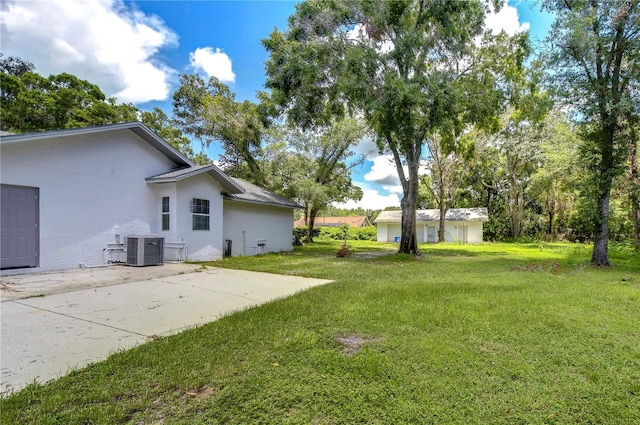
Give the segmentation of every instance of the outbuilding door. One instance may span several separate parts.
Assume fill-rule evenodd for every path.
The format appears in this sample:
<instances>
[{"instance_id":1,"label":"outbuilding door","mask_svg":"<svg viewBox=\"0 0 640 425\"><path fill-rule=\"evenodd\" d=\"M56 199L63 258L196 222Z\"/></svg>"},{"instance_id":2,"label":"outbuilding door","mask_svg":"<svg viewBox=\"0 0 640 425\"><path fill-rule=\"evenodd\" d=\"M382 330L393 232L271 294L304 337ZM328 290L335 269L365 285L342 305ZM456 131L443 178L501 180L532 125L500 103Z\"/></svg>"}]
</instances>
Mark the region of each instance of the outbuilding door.
<instances>
[{"instance_id":1,"label":"outbuilding door","mask_svg":"<svg viewBox=\"0 0 640 425\"><path fill-rule=\"evenodd\" d=\"M8 185L0 185L0 269L38 267L39 232L38 188Z\"/></svg>"}]
</instances>

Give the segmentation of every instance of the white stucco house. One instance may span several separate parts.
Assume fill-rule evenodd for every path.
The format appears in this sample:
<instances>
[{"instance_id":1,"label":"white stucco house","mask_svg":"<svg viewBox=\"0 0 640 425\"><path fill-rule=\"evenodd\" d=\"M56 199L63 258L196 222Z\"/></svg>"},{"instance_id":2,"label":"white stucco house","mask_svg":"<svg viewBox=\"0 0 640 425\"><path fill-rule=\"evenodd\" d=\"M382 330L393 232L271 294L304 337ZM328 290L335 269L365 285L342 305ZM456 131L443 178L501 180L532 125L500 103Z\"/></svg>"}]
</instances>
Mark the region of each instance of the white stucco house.
<instances>
[{"instance_id":1,"label":"white stucco house","mask_svg":"<svg viewBox=\"0 0 640 425\"><path fill-rule=\"evenodd\" d=\"M488 221L488 208L457 208L448 210L445 217L445 242L480 243L483 239L483 223ZM377 227L377 242L395 242L399 240L401 232L402 211L382 211L375 220ZM438 209L416 210L416 228L417 238L419 243L438 241L438 234L440 213Z\"/></svg>"},{"instance_id":2,"label":"white stucco house","mask_svg":"<svg viewBox=\"0 0 640 425\"><path fill-rule=\"evenodd\" d=\"M214 165L196 165L142 124L137 122L105 126L5 136L0 137L0 207L1 269L27 268L31 271L58 270L126 261L126 238L131 235L156 235L163 238L164 260L219 260L225 252L232 255L248 255L292 250L293 209L300 208L297 204L240 179L231 178Z\"/></svg>"}]
</instances>

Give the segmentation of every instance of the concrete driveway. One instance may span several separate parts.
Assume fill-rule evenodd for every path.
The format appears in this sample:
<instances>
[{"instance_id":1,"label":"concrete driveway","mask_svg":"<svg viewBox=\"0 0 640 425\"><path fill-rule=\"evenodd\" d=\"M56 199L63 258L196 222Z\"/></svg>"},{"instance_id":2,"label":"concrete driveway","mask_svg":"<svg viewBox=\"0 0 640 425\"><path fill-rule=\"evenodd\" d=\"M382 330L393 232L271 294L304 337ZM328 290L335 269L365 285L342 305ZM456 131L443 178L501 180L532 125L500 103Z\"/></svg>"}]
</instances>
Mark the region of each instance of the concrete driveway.
<instances>
[{"instance_id":1,"label":"concrete driveway","mask_svg":"<svg viewBox=\"0 0 640 425\"><path fill-rule=\"evenodd\" d=\"M324 280L215 268L200 269L196 266L184 264L179 266L138 268L116 266L103 269L6 277L2 277L0 382L2 394L20 390L32 381L44 382L64 375L70 371L104 359L116 351L133 347L154 337L176 333L186 328L205 324L230 313L290 295L308 288L331 282Z\"/></svg>"}]
</instances>

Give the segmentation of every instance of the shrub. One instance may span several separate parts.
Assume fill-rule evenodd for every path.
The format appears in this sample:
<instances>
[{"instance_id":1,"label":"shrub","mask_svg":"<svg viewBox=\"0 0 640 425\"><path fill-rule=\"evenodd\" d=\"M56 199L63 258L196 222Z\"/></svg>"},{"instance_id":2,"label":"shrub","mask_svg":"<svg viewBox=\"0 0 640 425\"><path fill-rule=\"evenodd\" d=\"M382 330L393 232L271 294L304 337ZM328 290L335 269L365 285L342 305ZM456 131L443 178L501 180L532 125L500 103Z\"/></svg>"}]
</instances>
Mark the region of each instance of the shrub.
<instances>
[{"instance_id":1,"label":"shrub","mask_svg":"<svg viewBox=\"0 0 640 425\"><path fill-rule=\"evenodd\" d=\"M337 257L347 257L351 255L351 253L349 247L346 245L342 245L340 249L337 251L336 256Z\"/></svg>"},{"instance_id":2,"label":"shrub","mask_svg":"<svg viewBox=\"0 0 640 425\"><path fill-rule=\"evenodd\" d=\"M375 226L370 226L368 227L360 228L350 227L348 230L348 239L353 240L358 240L377 241L377 231ZM340 227L321 227L319 230L318 240L344 240L344 234Z\"/></svg>"},{"instance_id":3,"label":"shrub","mask_svg":"<svg viewBox=\"0 0 640 425\"><path fill-rule=\"evenodd\" d=\"M308 230L308 226L299 226L301 227L296 227L293 229L294 243L294 244L299 243L297 244L301 244L301 241L305 239L307 235ZM317 238L320 233L320 229L318 228L314 228L312 234L312 238Z\"/></svg>"}]
</instances>

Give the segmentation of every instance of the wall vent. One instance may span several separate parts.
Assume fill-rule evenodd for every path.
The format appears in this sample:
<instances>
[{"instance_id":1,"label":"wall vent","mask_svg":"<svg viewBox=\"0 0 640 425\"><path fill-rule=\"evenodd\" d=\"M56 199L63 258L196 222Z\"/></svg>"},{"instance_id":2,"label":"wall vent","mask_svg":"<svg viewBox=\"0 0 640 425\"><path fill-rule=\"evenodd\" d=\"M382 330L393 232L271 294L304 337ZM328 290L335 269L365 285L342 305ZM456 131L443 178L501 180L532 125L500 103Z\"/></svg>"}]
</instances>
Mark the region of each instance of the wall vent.
<instances>
[{"instance_id":1,"label":"wall vent","mask_svg":"<svg viewBox=\"0 0 640 425\"><path fill-rule=\"evenodd\" d=\"M130 266L143 266L160 265L164 263L164 237L155 235L129 235L127 238L127 259L126 264Z\"/></svg>"}]
</instances>

